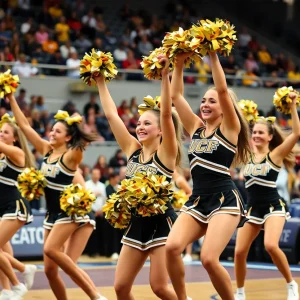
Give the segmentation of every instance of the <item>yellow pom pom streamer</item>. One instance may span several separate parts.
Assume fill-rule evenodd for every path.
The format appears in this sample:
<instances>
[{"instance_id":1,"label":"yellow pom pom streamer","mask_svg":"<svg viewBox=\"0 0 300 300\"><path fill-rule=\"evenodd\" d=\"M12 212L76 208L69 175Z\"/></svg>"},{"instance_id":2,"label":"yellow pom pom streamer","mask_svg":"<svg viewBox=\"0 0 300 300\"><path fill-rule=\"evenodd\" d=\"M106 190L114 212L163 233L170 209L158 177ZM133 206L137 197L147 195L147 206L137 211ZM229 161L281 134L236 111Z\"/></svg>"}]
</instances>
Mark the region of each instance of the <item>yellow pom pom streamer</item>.
<instances>
[{"instance_id":1,"label":"yellow pom pom streamer","mask_svg":"<svg viewBox=\"0 0 300 300\"><path fill-rule=\"evenodd\" d=\"M93 48L90 54L86 53L83 58L80 62L80 77L87 85L91 86L95 86L97 82L93 79L101 74L107 83L114 78L118 72L116 67L112 60L114 60L112 54L109 52L106 53L101 51L97 51Z\"/></svg>"},{"instance_id":2,"label":"yellow pom pom streamer","mask_svg":"<svg viewBox=\"0 0 300 300\"><path fill-rule=\"evenodd\" d=\"M231 25L228 21L216 18L215 22L207 19L205 20L200 20L197 24L192 26L190 32L193 37L190 43L190 48L197 52L202 56L207 55L208 51L216 51L225 56L229 55L235 42L237 40L236 33L234 25Z\"/></svg>"},{"instance_id":3,"label":"yellow pom pom streamer","mask_svg":"<svg viewBox=\"0 0 300 300\"><path fill-rule=\"evenodd\" d=\"M122 229L127 228L130 222L131 218L130 204L122 197L120 191L117 191L117 192L111 195L102 208L102 210L105 214L105 217L111 226L118 229Z\"/></svg>"},{"instance_id":4,"label":"yellow pom pom streamer","mask_svg":"<svg viewBox=\"0 0 300 300\"><path fill-rule=\"evenodd\" d=\"M162 47L158 48L157 48L150 52L149 56L143 56L143 59L141 63L141 67L143 68L144 73L144 77L150 80L160 80L162 77L161 72L164 67L163 65L159 63L159 61L158 56L162 55L166 55L166 51L167 50ZM172 67L168 68L171 72L172 68Z\"/></svg>"},{"instance_id":5,"label":"yellow pom pom streamer","mask_svg":"<svg viewBox=\"0 0 300 300\"><path fill-rule=\"evenodd\" d=\"M138 107L138 111L140 115L144 113L145 111L150 110L160 110L160 102L161 98L160 96L156 96L153 100L152 96L149 95L143 98L144 102L144 103L139 105Z\"/></svg>"},{"instance_id":6,"label":"yellow pom pom streamer","mask_svg":"<svg viewBox=\"0 0 300 300\"><path fill-rule=\"evenodd\" d=\"M0 74L0 97L2 98L6 95L15 92L20 83L19 80L19 76L17 75L12 75L10 69L5 72Z\"/></svg>"},{"instance_id":7,"label":"yellow pom pom streamer","mask_svg":"<svg viewBox=\"0 0 300 300\"><path fill-rule=\"evenodd\" d=\"M257 105L254 101L250 100L245 100L243 99L239 101L238 104L244 116L250 124L251 123L256 122L259 114L257 109Z\"/></svg>"},{"instance_id":8,"label":"yellow pom pom streamer","mask_svg":"<svg viewBox=\"0 0 300 300\"><path fill-rule=\"evenodd\" d=\"M2 128L2 126L6 123L13 123L13 124L17 125L15 118L16 117L9 117L11 116L7 113L5 113L1 118L0 124L0 128Z\"/></svg>"},{"instance_id":9,"label":"yellow pom pom streamer","mask_svg":"<svg viewBox=\"0 0 300 300\"><path fill-rule=\"evenodd\" d=\"M296 105L298 107L300 103L300 99L299 92L295 90L294 90L292 86L288 87L284 86L285 87L278 88L273 97L273 103L277 110L282 113L285 114L290 114L291 112L289 105L293 102L292 101L289 97L289 93L291 93L292 92L297 94Z\"/></svg>"},{"instance_id":10,"label":"yellow pom pom streamer","mask_svg":"<svg viewBox=\"0 0 300 300\"><path fill-rule=\"evenodd\" d=\"M178 31L168 32L165 36L162 42L163 46L166 50L167 56L169 57L171 65L172 64L174 64L174 60L176 55L183 52L193 52L190 57L188 57L185 61L185 66L190 68L190 64L194 61L200 61L201 58L198 52L191 48L191 44L190 44L193 37L191 34L190 30L184 30L180 27Z\"/></svg>"},{"instance_id":11,"label":"yellow pom pom streamer","mask_svg":"<svg viewBox=\"0 0 300 300\"><path fill-rule=\"evenodd\" d=\"M177 190L179 191L174 191L173 195L171 199L172 206L176 209L181 209L182 207L188 199L188 197L184 190Z\"/></svg>"},{"instance_id":12,"label":"yellow pom pom streamer","mask_svg":"<svg viewBox=\"0 0 300 300\"><path fill-rule=\"evenodd\" d=\"M143 217L148 217L160 214L164 214L167 209L168 208L166 204L170 201L173 191L171 192L172 184L167 181L165 176L158 175L149 173L136 173L133 178L134 184L129 187L131 193L126 195L128 202L130 202L132 198L137 199L135 208L137 214Z\"/></svg>"},{"instance_id":13,"label":"yellow pom pom streamer","mask_svg":"<svg viewBox=\"0 0 300 300\"><path fill-rule=\"evenodd\" d=\"M29 201L36 200L40 198L40 196L44 195L44 189L47 185L45 177L44 177L40 171L33 168L26 168L22 173L18 175L17 181L17 185L18 189L23 197Z\"/></svg>"},{"instance_id":14,"label":"yellow pom pom streamer","mask_svg":"<svg viewBox=\"0 0 300 300\"><path fill-rule=\"evenodd\" d=\"M76 215L79 216L83 216L90 212L92 208L92 204L96 201L96 198L94 194L89 190L87 190L79 184L72 184L67 187L64 190L61 195L60 202L60 208L64 211L65 211L68 216L72 216Z\"/></svg>"}]
</instances>

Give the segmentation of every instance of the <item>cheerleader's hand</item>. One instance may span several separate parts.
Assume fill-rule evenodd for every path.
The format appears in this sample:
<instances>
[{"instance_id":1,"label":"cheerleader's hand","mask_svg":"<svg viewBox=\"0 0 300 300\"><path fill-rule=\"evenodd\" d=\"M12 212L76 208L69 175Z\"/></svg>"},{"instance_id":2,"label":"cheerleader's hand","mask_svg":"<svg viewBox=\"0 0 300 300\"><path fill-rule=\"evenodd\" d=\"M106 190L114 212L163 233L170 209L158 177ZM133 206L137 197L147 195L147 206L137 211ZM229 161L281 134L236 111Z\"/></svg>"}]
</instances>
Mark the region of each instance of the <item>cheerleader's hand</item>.
<instances>
[{"instance_id":1,"label":"cheerleader's hand","mask_svg":"<svg viewBox=\"0 0 300 300\"><path fill-rule=\"evenodd\" d=\"M93 78L96 82L98 84L104 82L105 82L105 81L102 75L101 76L100 72L98 76L93 76Z\"/></svg>"},{"instance_id":2,"label":"cheerleader's hand","mask_svg":"<svg viewBox=\"0 0 300 300\"><path fill-rule=\"evenodd\" d=\"M161 70L162 75L168 75L169 73L169 68L170 62L167 56L163 55L159 55L158 57L159 61L160 64L164 66L163 67L162 72Z\"/></svg>"},{"instance_id":3,"label":"cheerleader's hand","mask_svg":"<svg viewBox=\"0 0 300 300\"><path fill-rule=\"evenodd\" d=\"M185 60L193 54L193 52L184 52L177 54L175 57L175 67L176 65L177 64L183 64Z\"/></svg>"},{"instance_id":4,"label":"cheerleader's hand","mask_svg":"<svg viewBox=\"0 0 300 300\"><path fill-rule=\"evenodd\" d=\"M292 92L290 92L288 96L292 101L291 105L296 105L296 101L298 96L296 93Z\"/></svg>"}]
</instances>

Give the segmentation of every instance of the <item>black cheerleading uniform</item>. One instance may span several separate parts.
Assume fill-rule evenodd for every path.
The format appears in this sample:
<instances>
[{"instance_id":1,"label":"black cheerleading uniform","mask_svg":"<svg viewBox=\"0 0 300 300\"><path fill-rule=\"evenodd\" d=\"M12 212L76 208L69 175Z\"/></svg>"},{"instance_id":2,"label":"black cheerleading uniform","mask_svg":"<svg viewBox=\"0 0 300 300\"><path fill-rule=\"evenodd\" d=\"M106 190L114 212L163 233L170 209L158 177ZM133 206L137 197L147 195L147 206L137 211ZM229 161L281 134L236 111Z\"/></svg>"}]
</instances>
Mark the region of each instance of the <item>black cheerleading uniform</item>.
<instances>
[{"instance_id":1,"label":"black cheerleading uniform","mask_svg":"<svg viewBox=\"0 0 300 300\"><path fill-rule=\"evenodd\" d=\"M27 200L21 197L21 195L17 187L17 178L19 174L23 172L26 168L17 166L12 162L5 156L0 159L0 192L1 190L0 199L0 220L13 220L17 219L21 221L25 221L27 225L32 222L33 218L30 206Z\"/></svg>"},{"instance_id":2,"label":"black cheerleading uniform","mask_svg":"<svg viewBox=\"0 0 300 300\"><path fill-rule=\"evenodd\" d=\"M126 245L144 251L157 246L161 246L166 244L167 238L173 224L176 220L177 216L170 202L167 203L168 208L165 213L149 217L143 217L135 214L134 209L132 212L131 221L123 237L121 242ZM150 160L143 163L140 158L142 149L137 149L130 157L128 161L126 174L126 178L129 179L139 172L148 172L160 175L165 175L167 181L171 182L172 178L173 172L165 167L159 159L156 152Z\"/></svg>"},{"instance_id":3,"label":"black cheerleading uniform","mask_svg":"<svg viewBox=\"0 0 300 300\"><path fill-rule=\"evenodd\" d=\"M87 223L90 223L95 226L95 222L92 218L92 214L88 214L84 216L68 216L65 212L61 210L60 205L60 201L61 193L68 185L72 184L73 179L76 171L71 170L64 165L63 160L64 153L58 158L54 161L50 162L49 158L52 152L51 150L44 158L41 168L41 173L46 177L47 185L44 190L47 206L47 211L46 216L44 222L44 228L50 231L55 224L72 223L74 222L83 225Z\"/></svg>"},{"instance_id":4,"label":"black cheerleading uniform","mask_svg":"<svg viewBox=\"0 0 300 300\"><path fill-rule=\"evenodd\" d=\"M191 143L188 152L193 183L193 192L189 199L182 208L181 211L190 215L199 221L207 224L213 216L220 213L225 214L241 215L243 217L239 225L242 226L246 220L245 216L246 212L244 207L244 203L240 194L231 178L229 170L236 152L236 146L229 142L222 134L219 127L208 137L204 136L205 127L199 127L193 135Z\"/></svg>"},{"instance_id":5,"label":"black cheerleading uniform","mask_svg":"<svg viewBox=\"0 0 300 300\"><path fill-rule=\"evenodd\" d=\"M268 153L264 159L258 163L254 162L252 155L249 163L244 167L244 176L246 181L245 186L246 187L248 196L247 207L248 212L247 217L250 223L262 224L271 216L283 216L287 219L290 218L290 214L286 209L286 204L285 202L278 193L276 185L276 181L281 168L273 163Z\"/></svg>"}]
</instances>

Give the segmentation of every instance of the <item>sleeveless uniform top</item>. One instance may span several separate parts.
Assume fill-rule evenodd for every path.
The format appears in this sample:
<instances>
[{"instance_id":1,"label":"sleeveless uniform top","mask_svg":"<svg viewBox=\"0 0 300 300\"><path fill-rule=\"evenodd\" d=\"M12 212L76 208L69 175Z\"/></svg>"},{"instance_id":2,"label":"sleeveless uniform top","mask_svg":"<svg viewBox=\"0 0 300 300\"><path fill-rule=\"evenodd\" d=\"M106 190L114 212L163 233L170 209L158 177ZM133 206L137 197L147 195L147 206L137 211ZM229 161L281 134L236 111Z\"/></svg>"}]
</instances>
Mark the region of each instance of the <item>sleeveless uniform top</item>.
<instances>
[{"instance_id":1,"label":"sleeveless uniform top","mask_svg":"<svg viewBox=\"0 0 300 300\"><path fill-rule=\"evenodd\" d=\"M156 151L155 153L147 162L143 162L141 161L141 157L142 149L138 149L131 155L128 161L127 165L126 174L126 178L128 179L133 177L135 173L144 172L149 172L153 174L162 175L166 176L166 180L171 183L173 172L173 171L165 167L159 159ZM172 211L173 213L173 208L170 202L167 203L168 208L166 212L164 213L166 214Z\"/></svg>"},{"instance_id":2,"label":"sleeveless uniform top","mask_svg":"<svg viewBox=\"0 0 300 300\"><path fill-rule=\"evenodd\" d=\"M44 158L41 168L41 173L45 176L47 183L45 190L44 188L48 212L57 213L61 212L60 205L60 201L61 193L67 185L71 185L76 171L70 169L65 166L63 162L63 158L64 154L63 154L58 158L54 161L50 162L49 158L52 152L51 150Z\"/></svg>"},{"instance_id":3,"label":"sleeveless uniform top","mask_svg":"<svg viewBox=\"0 0 300 300\"><path fill-rule=\"evenodd\" d=\"M20 192L18 191L17 184L17 179L18 175L24 171L26 167L21 167L17 166L12 162L5 156L0 160L0 192L1 190L0 197L0 207L6 207L8 203L13 202L22 198Z\"/></svg>"},{"instance_id":4,"label":"sleeveless uniform top","mask_svg":"<svg viewBox=\"0 0 300 300\"><path fill-rule=\"evenodd\" d=\"M189 147L188 154L193 182L193 195L206 194L220 192L227 190L231 190L236 188L231 178L229 170L236 153L236 146L228 141L221 132L219 127L208 137L204 136L205 127L199 127L193 135L191 143Z\"/></svg>"},{"instance_id":5,"label":"sleeveless uniform top","mask_svg":"<svg viewBox=\"0 0 300 300\"><path fill-rule=\"evenodd\" d=\"M255 163L252 155L249 163L245 166L244 171L244 176L246 181L245 186L247 190L248 194L248 200L247 204L250 205L257 204L255 205L264 204L262 205L276 203L281 198L277 191L276 182L279 172L281 168L272 162L268 153L264 159L260 163Z\"/></svg>"}]
</instances>

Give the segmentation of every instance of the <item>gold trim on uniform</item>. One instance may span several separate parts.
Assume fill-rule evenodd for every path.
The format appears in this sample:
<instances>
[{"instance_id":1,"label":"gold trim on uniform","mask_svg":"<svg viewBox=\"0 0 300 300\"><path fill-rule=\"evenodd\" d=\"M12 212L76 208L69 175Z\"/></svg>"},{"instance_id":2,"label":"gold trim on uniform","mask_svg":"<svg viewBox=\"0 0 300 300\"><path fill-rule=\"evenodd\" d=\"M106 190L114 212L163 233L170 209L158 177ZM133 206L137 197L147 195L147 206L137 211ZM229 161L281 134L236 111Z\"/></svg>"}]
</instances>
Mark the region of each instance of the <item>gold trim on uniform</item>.
<instances>
[{"instance_id":1,"label":"gold trim on uniform","mask_svg":"<svg viewBox=\"0 0 300 300\"><path fill-rule=\"evenodd\" d=\"M139 242L135 240L127 238L128 237L123 236L123 237L121 242L126 245L136 248L137 248L141 250L147 250L150 248L160 245L166 244L167 238L168 237L162 237L161 239L152 241L152 242L146 244L146 245Z\"/></svg>"},{"instance_id":2,"label":"gold trim on uniform","mask_svg":"<svg viewBox=\"0 0 300 300\"><path fill-rule=\"evenodd\" d=\"M174 172L171 172L167 170L162 166L155 160L155 157L153 157L153 162L156 167L164 174L168 177L172 177Z\"/></svg>"},{"instance_id":3,"label":"gold trim on uniform","mask_svg":"<svg viewBox=\"0 0 300 300\"><path fill-rule=\"evenodd\" d=\"M222 146L224 146L233 152L236 153L237 146L235 146L231 144L219 135L218 136L217 131L214 136L215 138L219 140L220 143L225 144Z\"/></svg>"},{"instance_id":4,"label":"gold trim on uniform","mask_svg":"<svg viewBox=\"0 0 300 300\"><path fill-rule=\"evenodd\" d=\"M210 168L217 172L221 173L225 174L224 173L230 176L230 172L229 172L228 168L217 166L214 164L209 163L197 157L195 157L192 161L190 165L191 171L195 165L199 165L205 168L210 169Z\"/></svg>"}]
</instances>

